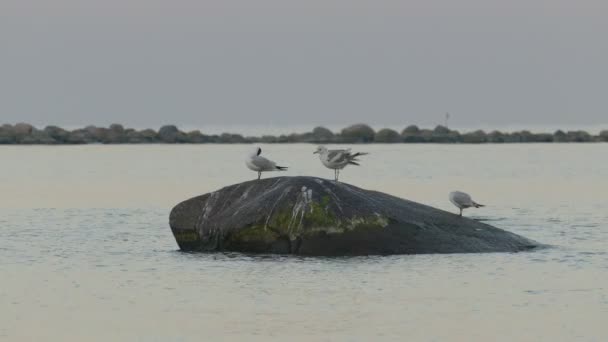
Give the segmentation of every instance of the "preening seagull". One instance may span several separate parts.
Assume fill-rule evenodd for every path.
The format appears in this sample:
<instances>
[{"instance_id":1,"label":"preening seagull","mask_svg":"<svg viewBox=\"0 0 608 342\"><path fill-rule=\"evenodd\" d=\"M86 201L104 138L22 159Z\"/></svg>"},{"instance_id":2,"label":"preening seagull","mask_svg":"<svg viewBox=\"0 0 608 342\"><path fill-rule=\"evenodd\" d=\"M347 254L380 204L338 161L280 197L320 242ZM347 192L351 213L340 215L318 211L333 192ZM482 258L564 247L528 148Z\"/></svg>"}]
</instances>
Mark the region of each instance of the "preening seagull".
<instances>
[{"instance_id":1,"label":"preening seagull","mask_svg":"<svg viewBox=\"0 0 608 342\"><path fill-rule=\"evenodd\" d=\"M358 153L351 153L351 149L347 149L329 150L324 146L318 146L316 151L312 154L319 154L319 158L323 165L330 169L333 169L335 174L335 181L338 181L339 175L340 170L349 165L359 165L358 162L357 157L368 154L369 153L356 152Z\"/></svg>"},{"instance_id":2,"label":"preening seagull","mask_svg":"<svg viewBox=\"0 0 608 342\"><path fill-rule=\"evenodd\" d=\"M460 212L459 216L462 216L463 209L472 207L479 208L485 206L474 201L473 201L470 195L466 193L458 191L454 191L449 194L449 198L450 202L460 209Z\"/></svg>"},{"instance_id":3,"label":"preening seagull","mask_svg":"<svg viewBox=\"0 0 608 342\"><path fill-rule=\"evenodd\" d=\"M283 171L287 170L287 167L277 166L275 162L269 160L261 156L262 151L260 147L256 147L248 156L246 160L246 166L251 170L258 172L258 179L261 179L261 172L272 171Z\"/></svg>"}]
</instances>

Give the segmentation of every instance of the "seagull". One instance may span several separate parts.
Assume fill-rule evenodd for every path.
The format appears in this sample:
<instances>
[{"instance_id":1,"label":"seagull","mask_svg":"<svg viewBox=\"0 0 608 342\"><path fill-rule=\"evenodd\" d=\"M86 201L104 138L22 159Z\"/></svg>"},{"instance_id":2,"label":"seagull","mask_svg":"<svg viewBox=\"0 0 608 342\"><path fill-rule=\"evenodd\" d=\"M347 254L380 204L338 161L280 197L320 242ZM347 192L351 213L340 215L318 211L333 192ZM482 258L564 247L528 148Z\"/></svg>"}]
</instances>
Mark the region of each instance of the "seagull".
<instances>
[{"instance_id":1,"label":"seagull","mask_svg":"<svg viewBox=\"0 0 608 342\"><path fill-rule=\"evenodd\" d=\"M463 209L473 207L477 208L485 206L474 201L473 201L470 195L463 192L458 191L454 191L449 194L449 198L450 202L460 209L460 212L459 216L462 216Z\"/></svg>"},{"instance_id":2,"label":"seagull","mask_svg":"<svg viewBox=\"0 0 608 342\"><path fill-rule=\"evenodd\" d=\"M367 153L358 152L351 155L351 149L329 150L324 146L318 146L316 151L312 154L319 154L319 158L323 165L330 169L333 169L335 174L335 181L338 181L339 175L340 170L350 164L359 166L357 158L359 156L369 154Z\"/></svg>"},{"instance_id":3,"label":"seagull","mask_svg":"<svg viewBox=\"0 0 608 342\"><path fill-rule=\"evenodd\" d=\"M261 177L261 173L267 171L286 171L288 167L277 166L275 162L271 161L260 155L262 151L260 147L256 147L248 156L245 162L247 167L251 170L258 172L258 181Z\"/></svg>"}]
</instances>

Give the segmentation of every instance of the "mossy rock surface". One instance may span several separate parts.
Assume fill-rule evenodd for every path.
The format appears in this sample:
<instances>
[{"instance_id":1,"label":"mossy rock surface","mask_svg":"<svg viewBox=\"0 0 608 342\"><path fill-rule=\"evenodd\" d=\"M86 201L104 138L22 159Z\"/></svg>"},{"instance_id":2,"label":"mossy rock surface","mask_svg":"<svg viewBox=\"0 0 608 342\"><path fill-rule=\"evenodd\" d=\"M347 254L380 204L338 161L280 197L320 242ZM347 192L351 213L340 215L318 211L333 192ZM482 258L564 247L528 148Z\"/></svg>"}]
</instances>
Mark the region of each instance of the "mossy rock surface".
<instances>
[{"instance_id":1,"label":"mossy rock surface","mask_svg":"<svg viewBox=\"0 0 608 342\"><path fill-rule=\"evenodd\" d=\"M270 253L312 255L371 255L440 253L507 252L523 251L540 246L537 242L468 218L379 192L366 190L351 185L313 177L279 177L250 181L225 187L217 191L187 200L177 205L170 214L170 225L180 249L190 251L235 251L249 253Z\"/></svg>"}]
</instances>

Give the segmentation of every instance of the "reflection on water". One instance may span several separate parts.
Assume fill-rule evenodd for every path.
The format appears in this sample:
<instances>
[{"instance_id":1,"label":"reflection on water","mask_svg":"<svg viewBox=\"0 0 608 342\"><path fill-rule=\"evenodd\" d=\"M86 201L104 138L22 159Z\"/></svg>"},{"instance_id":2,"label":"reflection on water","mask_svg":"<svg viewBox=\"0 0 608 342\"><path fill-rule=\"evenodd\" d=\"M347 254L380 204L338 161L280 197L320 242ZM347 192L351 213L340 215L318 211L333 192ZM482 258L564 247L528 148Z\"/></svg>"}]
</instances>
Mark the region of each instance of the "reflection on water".
<instances>
[{"instance_id":1,"label":"reflection on water","mask_svg":"<svg viewBox=\"0 0 608 342\"><path fill-rule=\"evenodd\" d=\"M379 145L359 147L372 152L361 167L343 171L344 181L414 199L452 211L446 194L455 188L468 191L489 206L465 214L553 246L536 252L516 253L337 258L320 258L260 255L179 253L167 225L169 207L183 198L255 176L242 166L242 152L247 146L225 146L113 146L0 148L5 169L0 175L0 320L0 340L115 341L286 340L497 340L604 341L608 336L608 250L608 221L606 145L428 146ZM264 149L276 159L290 161L291 174L332 175L313 159L310 163L311 145L270 145Z\"/></svg>"}]
</instances>

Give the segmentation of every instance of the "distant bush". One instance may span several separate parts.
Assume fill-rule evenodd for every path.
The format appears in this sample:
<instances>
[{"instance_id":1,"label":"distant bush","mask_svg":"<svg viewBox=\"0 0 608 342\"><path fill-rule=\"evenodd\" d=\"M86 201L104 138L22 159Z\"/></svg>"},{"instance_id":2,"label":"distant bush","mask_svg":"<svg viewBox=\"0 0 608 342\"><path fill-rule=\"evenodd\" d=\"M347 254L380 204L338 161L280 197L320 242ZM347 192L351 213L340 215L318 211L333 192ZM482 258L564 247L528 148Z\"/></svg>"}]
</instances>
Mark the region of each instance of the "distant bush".
<instances>
[{"instance_id":1,"label":"distant bush","mask_svg":"<svg viewBox=\"0 0 608 342\"><path fill-rule=\"evenodd\" d=\"M365 124L357 124L344 128L341 133L341 138L342 142L351 143L366 143L373 142L375 134L374 130L369 126Z\"/></svg>"},{"instance_id":2,"label":"distant bush","mask_svg":"<svg viewBox=\"0 0 608 342\"><path fill-rule=\"evenodd\" d=\"M467 143L476 143L474 144L480 143L484 143L488 141L487 136L483 130L479 130L472 132L463 134L462 137L462 142Z\"/></svg>"},{"instance_id":3,"label":"distant bush","mask_svg":"<svg viewBox=\"0 0 608 342\"><path fill-rule=\"evenodd\" d=\"M236 143L245 143L246 141L242 135L236 134L222 133L219 138L219 142L224 143L231 143L229 144Z\"/></svg>"},{"instance_id":4,"label":"distant bush","mask_svg":"<svg viewBox=\"0 0 608 342\"><path fill-rule=\"evenodd\" d=\"M582 131L568 131L567 133L567 137L568 141L573 142L588 142L592 141L591 135L589 133Z\"/></svg>"},{"instance_id":5,"label":"distant bush","mask_svg":"<svg viewBox=\"0 0 608 342\"><path fill-rule=\"evenodd\" d=\"M460 142L461 138L460 134L456 131L449 130L447 127L440 125L436 126L431 135L427 138L430 142L437 143L451 143Z\"/></svg>"},{"instance_id":6,"label":"distant bush","mask_svg":"<svg viewBox=\"0 0 608 342\"><path fill-rule=\"evenodd\" d=\"M558 130L553 133L533 133L527 130L505 133L496 130L486 134L483 130L461 133L438 124L434 129L422 129L414 125L407 126L401 133L386 127L376 132L368 125L358 124L344 128L339 135L324 127L315 127L311 132L284 134L279 136L267 135L259 137L245 137L239 134L225 133L218 135L206 135L197 130L186 133L180 130L174 125L165 125L157 131L150 129L138 130L126 128L119 124L112 124L108 128L91 126L70 131L56 126L50 125L41 130L27 123L19 123L15 125L5 124L0 127L0 144L88 144L92 143L115 144L170 143L288 143L395 143L542 143L554 142L558 143L573 142L608 142L608 130L603 130L596 136L584 131L566 131Z\"/></svg>"},{"instance_id":7,"label":"distant bush","mask_svg":"<svg viewBox=\"0 0 608 342\"><path fill-rule=\"evenodd\" d=\"M44 132L58 143L68 143L70 139L71 132L68 131L56 126L48 126L44 128Z\"/></svg>"},{"instance_id":8,"label":"distant bush","mask_svg":"<svg viewBox=\"0 0 608 342\"><path fill-rule=\"evenodd\" d=\"M161 127L158 134L161 141L165 143L175 143L178 141L178 137L179 131L177 127L173 125L167 125Z\"/></svg>"},{"instance_id":9,"label":"distant bush","mask_svg":"<svg viewBox=\"0 0 608 342\"><path fill-rule=\"evenodd\" d=\"M432 134L427 133L420 130L418 126L414 125L409 125L401 132L402 140L407 143L421 143L426 141Z\"/></svg>"},{"instance_id":10,"label":"distant bush","mask_svg":"<svg viewBox=\"0 0 608 342\"><path fill-rule=\"evenodd\" d=\"M324 127L315 127L312 132L312 141L310 142L321 143L326 143L334 141L335 137L335 135L328 129Z\"/></svg>"},{"instance_id":11,"label":"distant bush","mask_svg":"<svg viewBox=\"0 0 608 342\"><path fill-rule=\"evenodd\" d=\"M383 143L395 143L402 142L402 138L400 134L396 131L391 129L386 128L381 130L375 133L374 142Z\"/></svg>"},{"instance_id":12,"label":"distant bush","mask_svg":"<svg viewBox=\"0 0 608 342\"><path fill-rule=\"evenodd\" d=\"M401 134L403 135L412 134L418 134L420 130L417 125L409 125L403 130Z\"/></svg>"}]
</instances>

